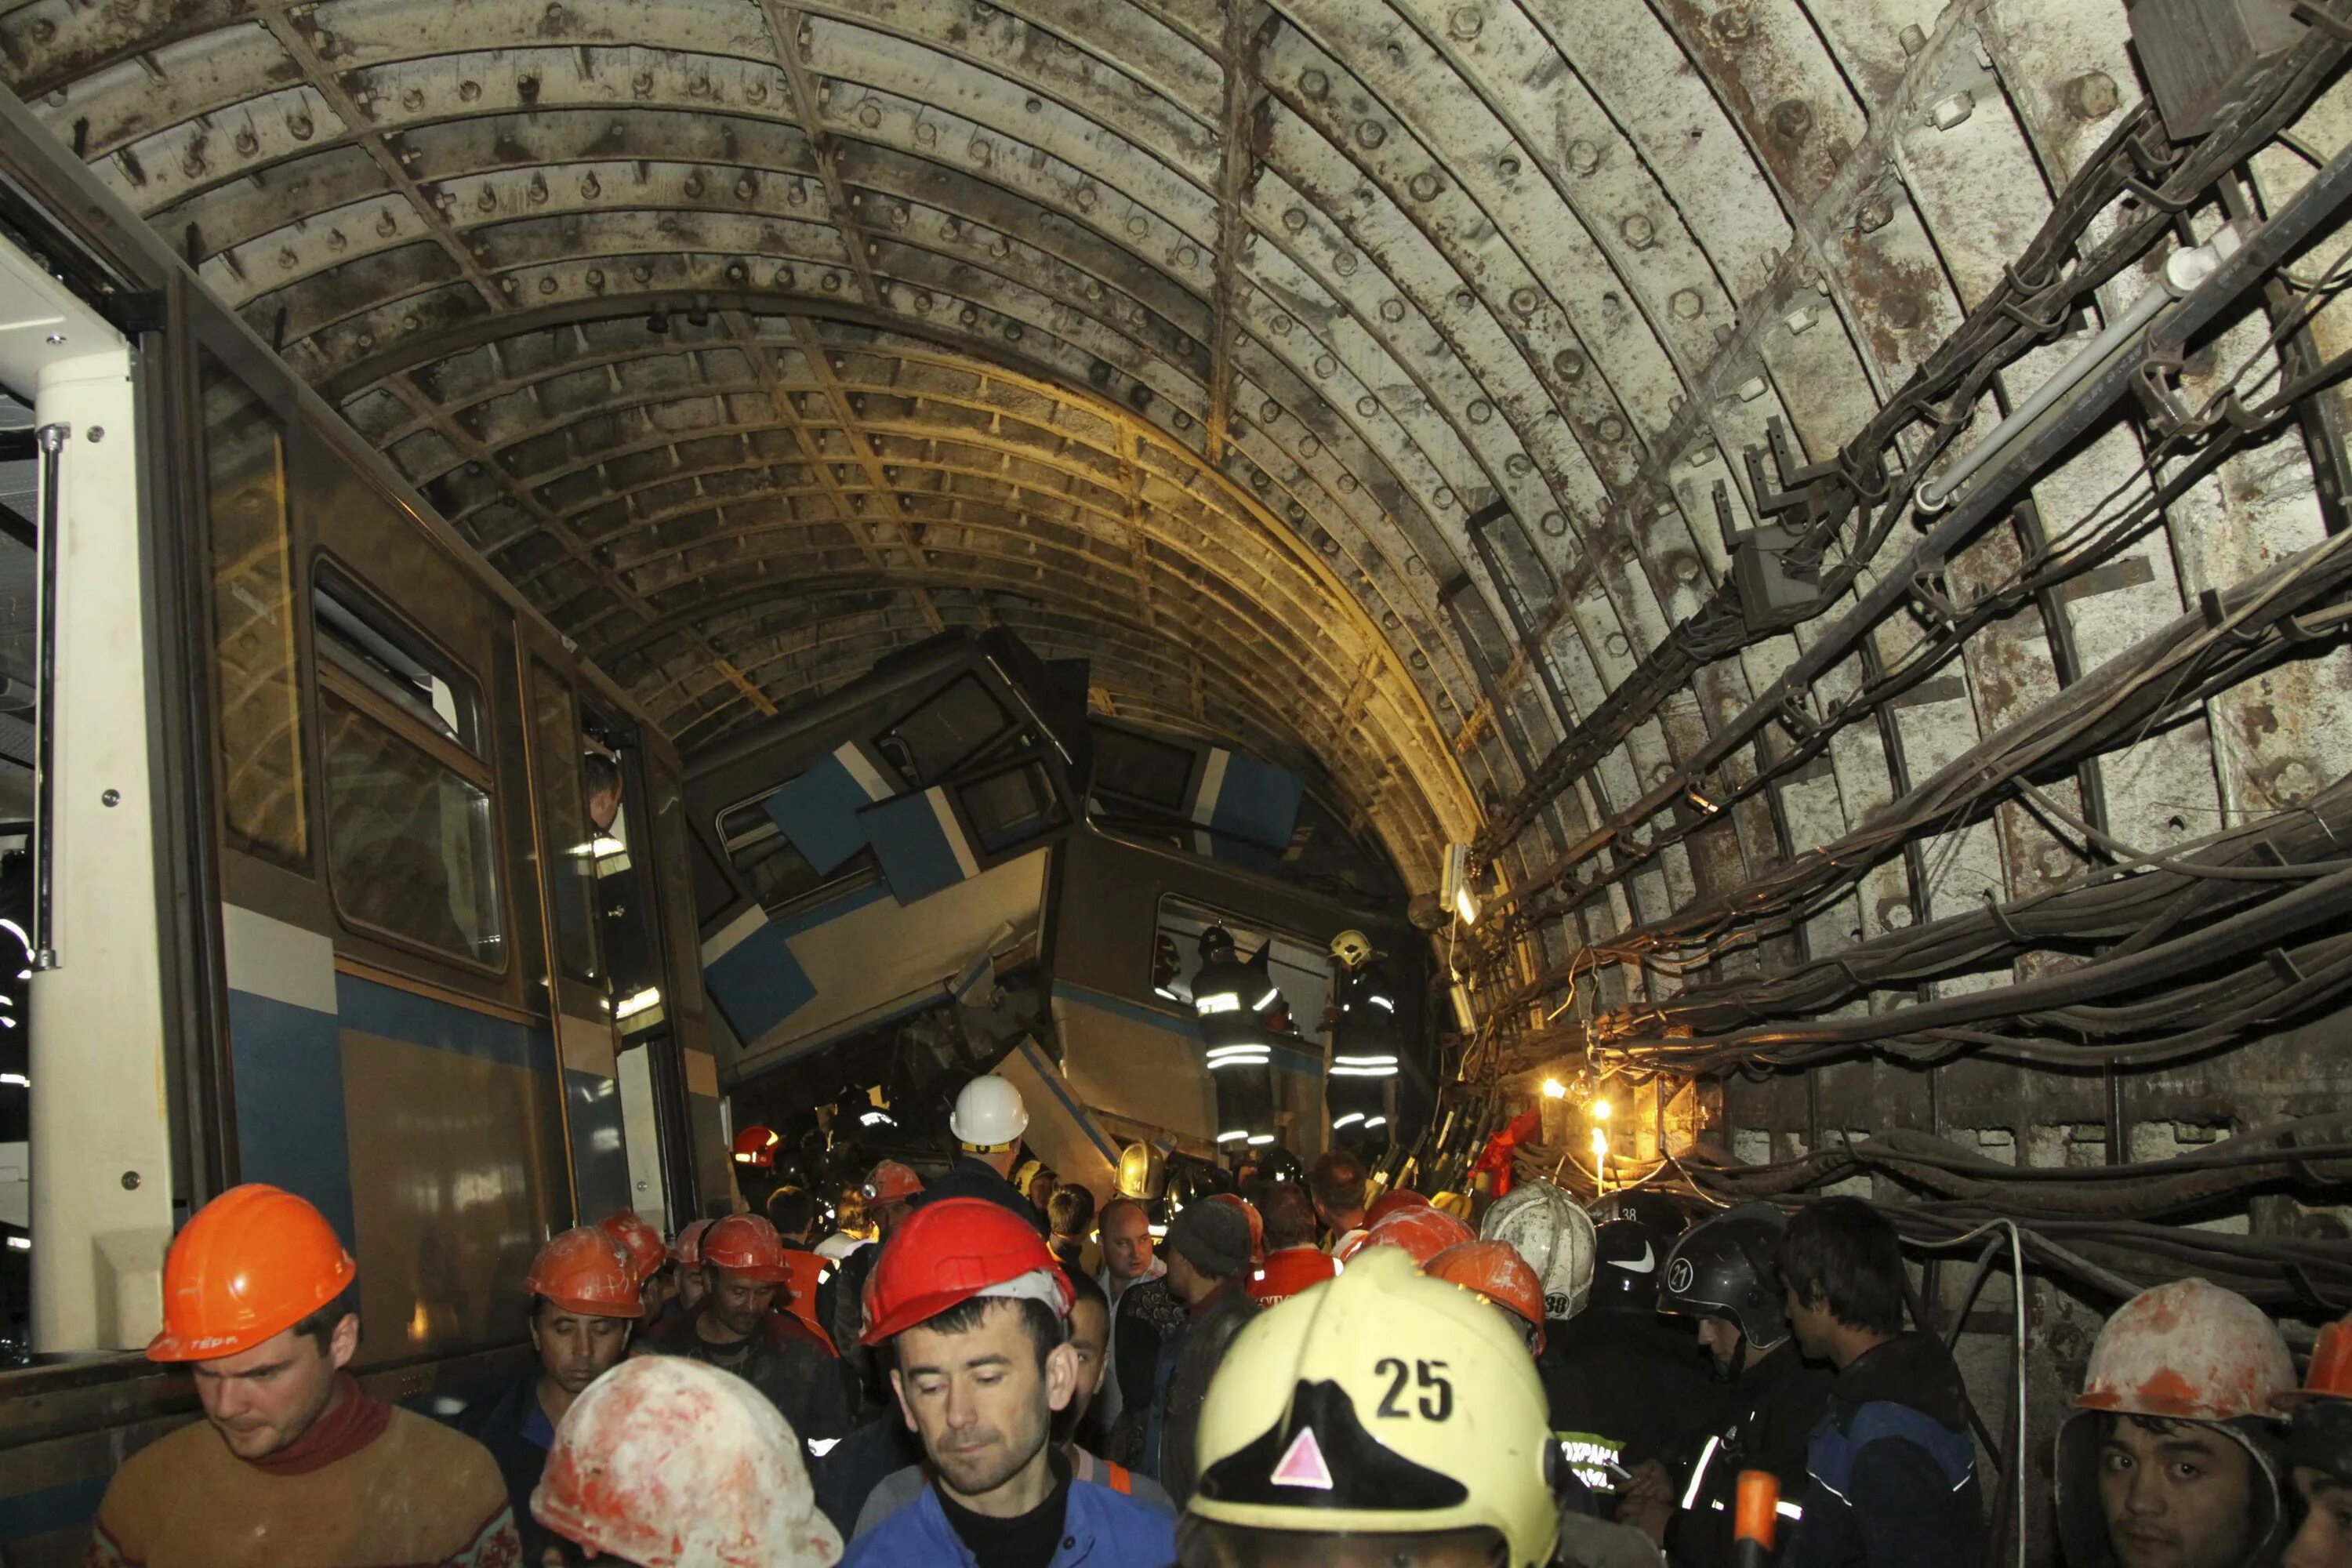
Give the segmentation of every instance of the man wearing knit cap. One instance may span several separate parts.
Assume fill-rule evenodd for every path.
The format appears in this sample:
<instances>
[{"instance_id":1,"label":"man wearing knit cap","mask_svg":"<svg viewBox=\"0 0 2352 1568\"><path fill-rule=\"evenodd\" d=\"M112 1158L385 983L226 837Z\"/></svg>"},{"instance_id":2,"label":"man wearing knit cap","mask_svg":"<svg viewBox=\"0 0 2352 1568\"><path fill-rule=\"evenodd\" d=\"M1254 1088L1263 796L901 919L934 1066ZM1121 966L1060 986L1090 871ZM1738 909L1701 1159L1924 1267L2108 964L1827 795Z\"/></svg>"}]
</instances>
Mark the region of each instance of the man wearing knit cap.
<instances>
[{"instance_id":1,"label":"man wearing knit cap","mask_svg":"<svg viewBox=\"0 0 2352 1568\"><path fill-rule=\"evenodd\" d=\"M1199 1414L1211 1382L1230 1344L1259 1309L1246 1289L1252 1271L1252 1234L1246 1215L1238 1205L1199 1200L1178 1213L1166 1237L1167 1287L1187 1311L1187 1323L1160 1346L1143 1448L1147 1471L1153 1473L1181 1509L1189 1497L1196 1479L1196 1439Z\"/></svg>"}]
</instances>

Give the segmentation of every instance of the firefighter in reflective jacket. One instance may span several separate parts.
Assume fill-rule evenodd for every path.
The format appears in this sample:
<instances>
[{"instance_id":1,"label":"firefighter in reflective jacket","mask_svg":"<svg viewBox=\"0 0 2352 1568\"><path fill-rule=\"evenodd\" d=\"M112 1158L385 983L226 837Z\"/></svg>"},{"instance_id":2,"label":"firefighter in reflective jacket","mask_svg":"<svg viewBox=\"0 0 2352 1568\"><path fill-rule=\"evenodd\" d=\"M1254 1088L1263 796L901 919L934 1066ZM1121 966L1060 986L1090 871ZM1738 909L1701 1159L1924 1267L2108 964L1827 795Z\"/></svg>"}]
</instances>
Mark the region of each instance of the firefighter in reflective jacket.
<instances>
[{"instance_id":1,"label":"firefighter in reflective jacket","mask_svg":"<svg viewBox=\"0 0 2352 1568\"><path fill-rule=\"evenodd\" d=\"M1783 1542L1802 1512L1807 1482L1806 1456L1810 1435L1826 1413L1832 1374L1803 1363L1792 1341L1774 1259L1787 1220L1769 1204L1751 1203L1717 1215L1681 1237L1664 1261L1659 1310L1698 1320L1698 1337L1729 1397L1714 1426L1672 1464L1637 1467L1628 1509L1620 1511L1664 1542L1677 1568L1729 1568L1734 1562L1734 1508L1738 1473L1744 1469L1769 1470L1779 1480Z\"/></svg>"},{"instance_id":2,"label":"firefighter in reflective jacket","mask_svg":"<svg viewBox=\"0 0 2352 1568\"><path fill-rule=\"evenodd\" d=\"M1336 971L1325 1025L1331 1055L1325 1096L1334 1140L1384 1144L1391 1141L1389 1089L1399 1071L1399 1031L1394 990L1368 938L1359 930L1341 931L1329 945Z\"/></svg>"},{"instance_id":3,"label":"firefighter in reflective jacket","mask_svg":"<svg viewBox=\"0 0 2352 1568\"><path fill-rule=\"evenodd\" d=\"M1275 1036L1288 1029L1288 1006L1270 978L1267 952L1263 948L1250 963L1241 962L1231 932L1213 923L1203 930L1199 939L1200 965L1192 981L1192 997L1207 1068L1216 1090L1217 1142L1223 1152L1238 1155L1250 1147L1272 1144L1276 1134L1271 1058Z\"/></svg>"}]
</instances>

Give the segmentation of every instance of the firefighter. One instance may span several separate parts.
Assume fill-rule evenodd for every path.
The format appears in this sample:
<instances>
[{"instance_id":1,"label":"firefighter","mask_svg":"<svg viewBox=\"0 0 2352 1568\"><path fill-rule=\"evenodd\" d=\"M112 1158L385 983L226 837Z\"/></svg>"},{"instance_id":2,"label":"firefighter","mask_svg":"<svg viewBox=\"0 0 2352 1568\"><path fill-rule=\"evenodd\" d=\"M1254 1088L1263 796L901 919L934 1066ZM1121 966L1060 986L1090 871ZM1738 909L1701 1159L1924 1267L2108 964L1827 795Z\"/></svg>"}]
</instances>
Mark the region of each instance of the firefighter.
<instances>
[{"instance_id":1,"label":"firefighter","mask_svg":"<svg viewBox=\"0 0 2352 1568\"><path fill-rule=\"evenodd\" d=\"M960 1568L975 1561L1004 1568L1164 1568L1173 1552L1168 1516L1104 1483L1077 1480L1050 1441L1053 1415L1076 1398L1080 1373L1077 1355L1066 1340L1072 1291L1034 1227L984 1199L951 1198L924 1205L887 1243L871 1280L866 1343L887 1349L891 1384L908 1427L919 1433L934 1478L919 1497L854 1542L845 1561L851 1568Z\"/></svg>"},{"instance_id":2,"label":"firefighter","mask_svg":"<svg viewBox=\"0 0 2352 1568\"><path fill-rule=\"evenodd\" d=\"M1326 1250L1336 1254L1351 1235L1360 1231L1367 1223L1368 1184L1362 1161L1344 1150L1329 1150L1317 1159L1307 1177L1307 1188L1327 1235Z\"/></svg>"},{"instance_id":3,"label":"firefighter","mask_svg":"<svg viewBox=\"0 0 2352 1568\"><path fill-rule=\"evenodd\" d=\"M2284 1459L2302 1518L2284 1557L2284 1568L2352 1568L2352 1317L2321 1329L2302 1389L2275 1401L2290 1415Z\"/></svg>"},{"instance_id":4,"label":"firefighter","mask_svg":"<svg viewBox=\"0 0 2352 1568\"><path fill-rule=\"evenodd\" d=\"M733 1170L740 1195L755 1213L762 1208L768 1191L776 1184L776 1165L782 1144L781 1135L766 1125L754 1125L742 1128L734 1137L732 1151Z\"/></svg>"},{"instance_id":5,"label":"firefighter","mask_svg":"<svg viewBox=\"0 0 2352 1568\"><path fill-rule=\"evenodd\" d=\"M778 1293L790 1278L784 1252L769 1222L758 1215L736 1215L716 1222L704 1234L700 1249L706 1292L702 1300L661 1335L648 1338L648 1350L695 1359L740 1376L770 1398L814 1453L824 1453L849 1429L854 1416L840 1364L797 1318L774 1309Z\"/></svg>"},{"instance_id":6,"label":"firefighter","mask_svg":"<svg viewBox=\"0 0 2352 1568\"><path fill-rule=\"evenodd\" d=\"M1398 1075L1402 1036L1398 1024L1395 992L1367 936L1359 930L1348 930L1332 939L1329 949L1335 968L1325 1023L1330 1054L1325 1095L1332 1140L1372 1148L1392 1142L1391 1087Z\"/></svg>"},{"instance_id":7,"label":"firefighter","mask_svg":"<svg viewBox=\"0 0 2352 1568\"><path fill-rule=\"evenodd\" d=\"M229 1189L196 1214L173 1241L163 1266L163 1325L145 1352L152 1362L189 1365L205 1419L172 1431L131 1456L115 1473L100 1503L87 1559L95 1568L149 1563L268 1564L269 1568L340 1568L372 1563L509 1568L520 1549L504 1484L493 1457L471 1437L364 1393L346 1369L358 1349L361 1325L349 1300L357 1268L325 1218L301 1197L255 1183Z\"/></svg>"},{"instance_id":8,"label":"firefighter","mask_svg":"<svg viewBox=\"0 0 2352 1568\"><path fill-rule=\"evenodd\" d=\"M998 1203L1045 1235L1045 1215L1015 1189L1010 1180L1030 1118L1017 1087L1000 1076L985 1075L972 1079L958 1094L950 1121L950 1131L960 1142L961 1156L950 1172L911 1201L917 1210L934 1202L955 1197L978 1197Z\"/></svg>"},{"instance_id":9,"label":"firefighter","mask_svg":"<svg viewBox=\"0 0 2352 1568\"><path fill-rule=\"evenodd\" d=\"M1903 1331L1906 1282L1898 1238L1890 1222L1859 1197L1815 1198L1791 1219L1776 1255L1790 1330L1807 1358L1836 1366L1828 1414L1808 1442L1808 1500L1780 1560L1792 1568L1977 1568L1987 1556L1987 1534L1961 1374L1939 1337Z\"/></svg>"},{"instance_id":10,"label":"firefighter","mask_svg":"<svg viewBox=\"0 0 2352 1568\"><path fill-rule=\"evenodd\" d=\"M1604 1568L1658 1562L1654 1549L1636 1532L1565 1513L1560 1502L1561 1467L1547 1427L1544 1394L1520 1331L1502 1314L1455 1285L1421 1276L1399 1248L1367 1248L1337 1279L1269 1309L1235 1344L1210 1393L1198 1429L1201 1478L1178 1533L1180 1568L1539 1568L1568 1562Z\"/></svg>"},{"instance_id":11,"label":"firefighter","mask_svg":"<svg viewBox=\"0 0 2352 1568\"><path fill-rule=\"evenodd\" d=\"M1619 1511L1664 1542L1678 1568L1732 1568L1738 1476L1744 1469L1769 1470L1779 1482L1780 1513L1784 1521L1801 1518L1807 1479L1806 1453L1811 1433L1827 1414L1832 1374L1803 1362L1790 1335L1775 1261L1786 1216L1769 1204L1751 1202L1717 1215L1681 1237L1664 1260L1659 1310L1697 1321L1697 1338L1724 1394L1710 1429L1686 1438L1673 1461L1634 1465L1629 1500Z\"/></svg>"},{"instance_id":12,"label":"firefighter","mask_svg":"<svg viewBox=\"0 0 2352 1568\"><path fill-rule=\"evenodd\" d=\"M2274 1325L2244 1297L2190 1278L2143 1291L2109 1317L2093 1347L2084 1388L2057 1438L2055 1480L2059 1533L2068 1568L2264 1568L2277 1563L2287 1534L2279 1453L2272 1418L2277 1398L2296 1387L2292 1356Z\"/></svg>"},{"instance_id":13,"label":"firefighter","mask_svg":"<svg viewBox=\"0 0 2352 1568\"><path fill-rule=\"evenodd\" d=\"M821 1310L821 1288L833 1275L834 1266L813 1250L807 1238L816 1221L816 1201L805 1187L781 1185L771 1194L765 1208L782 1251L787 1277L776 1304L804 1324L830 1353L837 1353L836 1345L824 1324Z\"/></svg>"},{"instance_id":14,"label":"firefighter","mask_svg":"<svg viewBox=\"0 0 2352 1568\"><path fill-rule=\"evenodd\" d=\"M574 1403L556 1427L543 1480L533 1496L533 1512L542 1527L584 1549L587 1556L648 1568L833 1568L843 1550L838 1533L815 1509L797 1434L758 1392L727 1373L681 1358L656 1357L630 1362L600 1380Z\"/></svg>"},{"instance_id":15,"label":"firefighter","mask_svg":"<svg viewBox=\"0 0 2352 1568\"><path fill-rule=\"evenodd\" d=\"M499 1465L529 1563L537 1563L548 1541L530 1515L530 1495L541 1478L557 1424L591 1384L623 1359L633 1331L645 1314L642 1298L630 1262L606 1232L592 1226L561 1232L541 1249L528 1275L529 1330L536 1358L535 1365L496 1394L472 1403L451 1423L488 1448Z\"/></svg>"},{"instance_id":16,"label":"firefighter","mask_svg":"<svg viewBox=\"0 0 2352 1568\"><path fill-rule=\"evenodd\" d=\"M1192 1002L1207 1069L1215 1090L1218 1146L1238 1163L1251 1149L1272 1145L1276 1136L1272 1056L1276 1036L1288 1032L1288 1006L1270 976L1268 950L1265 947L1249 962L1240 960L1232 933L1220 924L1206 926L1199 937L1199 965L1192 983Z\"/></svg>"}]
</instances>

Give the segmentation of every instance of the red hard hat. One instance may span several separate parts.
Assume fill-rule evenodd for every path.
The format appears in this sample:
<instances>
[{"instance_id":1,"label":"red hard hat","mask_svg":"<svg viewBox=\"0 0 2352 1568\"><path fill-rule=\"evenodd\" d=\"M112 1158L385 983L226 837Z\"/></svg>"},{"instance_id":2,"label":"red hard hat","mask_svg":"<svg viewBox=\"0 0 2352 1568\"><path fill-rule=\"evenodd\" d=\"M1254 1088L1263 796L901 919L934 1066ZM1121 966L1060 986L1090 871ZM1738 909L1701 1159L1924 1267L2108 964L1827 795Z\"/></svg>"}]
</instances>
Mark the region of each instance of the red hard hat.
<instances>
[{"instance_id":1,"label":"red hard hat","mask_svg":"<svg viewBox=\"0 0 2352 1568\"><path fill-rule=\"evenodd\" d=\"M1532 1346L1538 1352L1543 1349L1546 1314L1543 1287L1533 1270L1510 1244L1497 1240L1475 1240L1456 1244L1435 1254L1423 1267L1423 1274L1460 1286L1512 1312L1533 1331Z\"/></svg>"},{"instance_id":2,"label":"red hard hat","mask_svg":"<svg viewBox=\"0 0 2352 1568\"><path fill-rule=\"evenodd\" d=\"M866 1323L859 1342L872 1347L962 1302L982 1294L1030 1295L1026 1290L999 1291L1034 1274L1045 1274L1034 1293L1066 1318L1075 1293L1034 1226L1000 1205L982 1198L948 1198L918 1208L885 1244L866 1287Z\"/></svg>"},{"instance_id":3,"label":"red hard hat","mask_svg":"<svg viewBox=\"0 0 2352 1568\"><path fill-rule=\"evenodd\" d=\"M337 1299L355 1278L356 1265L321 1214L308 1201L274 1186L250 1183L226 1191L198 1212L172 1241L163 1269L163 1327L148 1346L147 1357L159 1363L212 1360L241 1352L267 1341Z\"/></svg>"},{"instance_id":4,"label":"red hard hat","mask_svg":"<svg viewBox=\"0 0 2352 1568\"><path fill-rule=\"evenodd\" d=\"M2301 1388L2275 1396L2273 1404L2283 1409L2315 1399L2352 1399L2352 1315L2345 1319L2323 1327L2318 1333Z\"/></svg>"},{"instance_id":5,"label":"red hard hat","mask_svg":"<svg viewBox=\"0 0 2352 1568\"><path fill-rule=\"evenodd\" d=\"M761 1215L735 1215L714 1222L701 1237L700 1262L757 1283L780 1285L789 1282L789 1269L781 1240L772 1223Z\"/></svg>"},{"instance_id":6,"label":"red hard hat","mask_svg":"<svg viewBox=\"0 0 2352 1568\"><path fill-rule=\"evenodd\" d=\"M1393 1212L1370 1226L1340 1256L1343 1263L1365 1248L1381 1246L1397 1247L1412 1256L1416 1264L1424 1264L1445 1248L1477 1238L1476 1233L1459 1218L1425 1204L1417 1207L1408 1206Z\"/></svg>"},{"instance_id":7,"label":"red hard hat","mask_svg":"<svg viewBox=\"0 0 2352 1568\"><path fill-rule=\"evenodd\" d=\"M890 1203L905 1201L919 1194L924 1189L923 1183L911 1168L895 1160L883 1160L874 1167L862 1186L863 1195L868 1203Z\"/></svg>"},{"instance_id":8,"label":"red hard hat","mask_svg":"<svg viewBox=\"0 0 2352 1568\"><path fill-rule=\"evenodd\" d=\"M1365 1224L1368 1228L1391 1215L1409 1209L1431 1207L1430 1200L1423 1194L1411 1189L1398 1189L1384 1194L1372 1203L1366 1212Z\"/></svg>"},{"instance_id":9,"label":"red hard hat","mask_svg":"<svg viewBox=\"0 0 2352 1568\"><path fill-rule=\"evenodd\" d=\"M698 1267L701 1261L700 1246L703 1236L714 1222L706 1218L690 1222L681 1229L671 1246L670 1256L675 1262L688 1267Z\"/></svg>"},{"instance_id":10,"label":"red hard hat","mask_svg":"<svg viewBox=\"0 0 2352 1568\"><path fill-rule=\"evenodd\" d=\"M1218 1193L1211 1194L1209 1201L1223 1203L1241 1210L1247 1221L1251 1238L1251 1257L1253 1267L1264 1261L1264 1220L1255 1205L1236 1194Z\"/></svg>"},{"instance_id":11,"label":"red hard hat","mask_svg":"<svg viewBox=\"0 0 2352 1568\"><path fill-rule=\"evenodd\" d=\"M596 1226L620 1247L640 1288L668 1260L668 1248L657 1230L633 1209L621 1209L604 1218Z\"/></svg>"},{"instance_id":12,"label":"red hard hat","mask_svg":"<svg viewBox=\"0 0 2352 1568\"><path fill-rule=\"evenodd\" d=\"M2221 1422L2273 1413L2275 1398L2296 1388L2293 1358L2274 1324L2245 1298L2200 1279L2185 1279L2141 1292L2109 1317L2094 1345L2077 1407L2164 1418Z\"/></svg>"},{"instance_id":13,"label":"red hard hat","mask_svg":"<svg viewBox=\"0 0 2352 1568\"><path fill-rule=\"evenodd\" d=\"M735 1163L762 1171L772 1170L775 1164L776 1152L782 1142L779 1134L767 1126L755 1125L743 1128L734 1136L733 1157Z\"/></svg>"},{"instance_id":14,"label":"red hard hat","mask_svg":"<svg viewBox=\"0 0 2352 1568\"><path fill-rule=\"evenodd\" d=\"M640 1284L625 1253L609 1234L597 1227L575 1227L552 1237L538 1254L526 1280L530 1293L547 1299L563 1310L586 1316L640 1319L644 1314Z\"/></svg>"}]
</instances>

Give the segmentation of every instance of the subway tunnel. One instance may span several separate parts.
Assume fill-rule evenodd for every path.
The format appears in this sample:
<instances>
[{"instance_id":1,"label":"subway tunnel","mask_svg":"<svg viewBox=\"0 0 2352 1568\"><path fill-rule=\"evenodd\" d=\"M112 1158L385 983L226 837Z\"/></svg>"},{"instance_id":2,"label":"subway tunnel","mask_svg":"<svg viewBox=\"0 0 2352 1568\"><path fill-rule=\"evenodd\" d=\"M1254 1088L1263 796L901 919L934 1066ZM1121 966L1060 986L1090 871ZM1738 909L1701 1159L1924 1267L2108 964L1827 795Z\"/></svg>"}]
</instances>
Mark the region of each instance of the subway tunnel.
<instances>
[{"instance_id":1,"label":"subway tunnel","mask_svg":"<svg viewBox=\"0 0 2352 1568\"><path fill-rule=\"evenodd\" d=\"M1086 659L1091 713L1292 769L1387 863L1430 955L1433 1111L1459 1154L1532 1108L1521 1163L1593 1185L1655 1178L1715 1201L1870 1192L1945 1259L1939 1287L1990 1409L2010 1376L2004 1286L1956 1299L1985 1225L2025 1226L2036 1322L2021 1385L2038 1423L2077 1381L2101 1315L2139 1285L2202 1274L2282 1316L2297 1343L2352 1303L2345 990L2352 984L2352 662L2347 659L2346 234L2352 12L2280 0L33 0L0 12L0 80L573 646L620 685L692 768L945 632L1012 633L1044 660ZM1577 1110L1600 1094L1622 1106L1597 1171Z\"/></svg>"}]
</instances>

